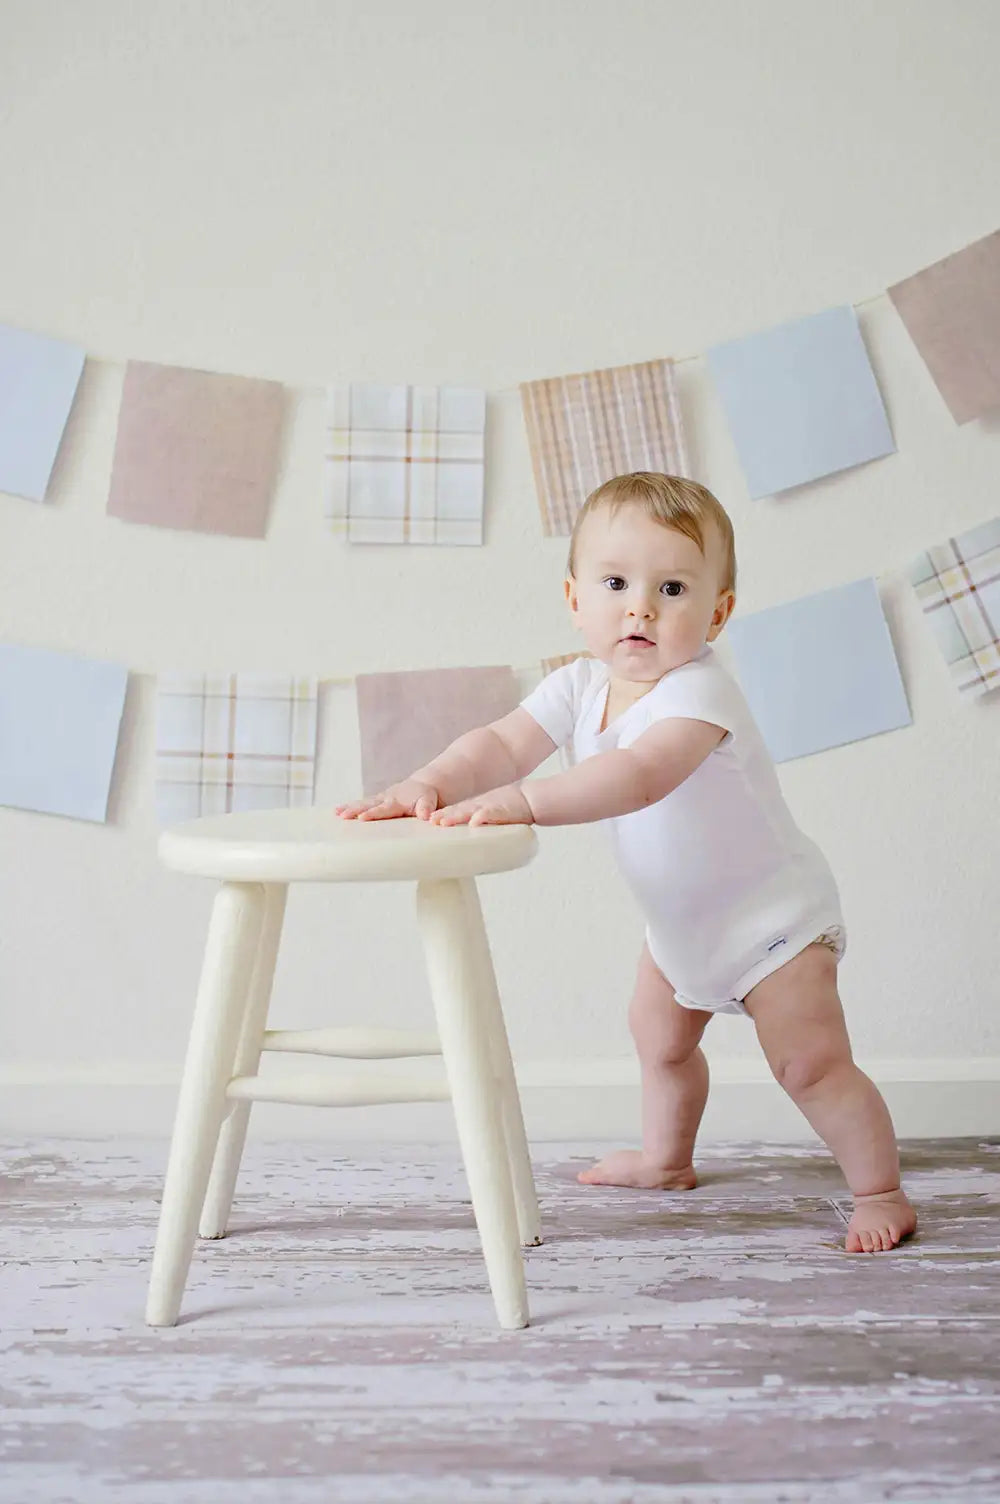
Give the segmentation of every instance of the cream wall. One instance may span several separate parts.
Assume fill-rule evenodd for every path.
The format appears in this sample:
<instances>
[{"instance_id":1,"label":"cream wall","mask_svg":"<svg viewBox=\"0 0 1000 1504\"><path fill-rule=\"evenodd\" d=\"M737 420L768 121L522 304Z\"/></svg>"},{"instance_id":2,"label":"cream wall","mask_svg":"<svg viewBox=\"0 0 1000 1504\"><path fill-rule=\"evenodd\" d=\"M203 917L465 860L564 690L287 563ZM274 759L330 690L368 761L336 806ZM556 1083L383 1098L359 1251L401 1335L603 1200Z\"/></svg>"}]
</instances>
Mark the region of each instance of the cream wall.
<instances>
[{"instance_id":1,"label":"cream wall","mask_svg":"<svg viewBox=\"0 0 1000 1504\"><path fill-rule=\"evenodd\" d=\"M424 0L420 3L0 0L0 320L75 340L92 353L46 506L0 496L0 632L7 639L121 660L134 669L108 826L0 809L0 1127L39 1130L164 1129L169 1123L212 888L159 871L152 787L154 676L161 670L273 669L332 678L372 670L529 661L576 646L561 600L564 541L542 538L516 389L518 380L707 349L710 343L837 303L863 300L1000 223L999 9L989 0L771 0L759 5L681 0ZM781 767L792 810L828 853L840 881L851 935L842 988L857 1056L885 1086L901 1133L997 1131L1000 1120L998 745L1000 702L961 703L902 574L917 550L997 513L1000 418L957 428L885 298L860 311L900 453L773 501L751 503L702 360L680 367L681 400L698 474L732 510L746 611L877 573L914 715L914 727ZM542 831L540 856L528 870L483 881L482 891L533 1135L635 1133L638 1109L625 1010L642 928L596 826ZM124 361L129 357L274 378L295 389L285 457L266 542L130 526L104 515ZM321 522L322 384L353 379L480 384L489 389L486 547L478 549L350 548ZM429 1009L409 889L293 891L271 1018L282 1024L423 1020ZM705 1037L716 1080L705 1132L810 1136L768 1077L748 1021L718 1019ZM300 1113L262 1112L262 1132L376 1135L450 1133L446 1108ZM332 802L359 787L354 696L349 686L324 693L318 801Z\"/></svg>"}]
</instances>

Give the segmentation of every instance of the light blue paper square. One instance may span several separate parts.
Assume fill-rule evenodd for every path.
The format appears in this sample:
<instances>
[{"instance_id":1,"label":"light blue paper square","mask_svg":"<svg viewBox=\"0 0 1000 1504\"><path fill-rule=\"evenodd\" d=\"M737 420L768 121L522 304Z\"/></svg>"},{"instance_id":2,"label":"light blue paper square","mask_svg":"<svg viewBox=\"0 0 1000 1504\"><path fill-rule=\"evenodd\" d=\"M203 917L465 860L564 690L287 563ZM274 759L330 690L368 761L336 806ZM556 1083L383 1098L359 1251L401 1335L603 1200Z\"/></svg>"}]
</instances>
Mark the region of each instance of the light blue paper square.
<instances>
[{"instance_id":1,"label":"light blue paper square","mask_svg":"<svg viewBox=\"0 0 1000 1504\"><path fill-rule=\"evenodd\" d=\"M767 496L894 452L895 447L878 387L862 339L853 307L838 307L712 348L707 355L752 497Z\"/></svg>"},{"instance_id":2,"label":"light blue paper square","mask_svg":"<svg viewBox=\"0 0 1000 1504\"><path fill-rule=\"evenodd\" d=\"M0 805L105 822L128 675L125 666L32 647L0 643Z\"/></svg>"},{"instance_id":3,"label":"light blue paper square","mask_svg":"<svg viewBox=\"0 0 1000 1504\"><path fill-rule=\"evenodd\" d=\"M740 682L772 757L779 763L911 724L911 716L875 580L865 579L733 620L727 630Z\"/></svg>"},{"instance_id":4,"label":"light blue paper square","mask_svg":"<svg viewBox=\"0 0 1000 1504\"><path fill-rule=\"evenodd\" d=\"M0 491L38 501L43 500L83 368L86 352L60 341L27 331L0 325Z\"/></svg>"}]
</instances>

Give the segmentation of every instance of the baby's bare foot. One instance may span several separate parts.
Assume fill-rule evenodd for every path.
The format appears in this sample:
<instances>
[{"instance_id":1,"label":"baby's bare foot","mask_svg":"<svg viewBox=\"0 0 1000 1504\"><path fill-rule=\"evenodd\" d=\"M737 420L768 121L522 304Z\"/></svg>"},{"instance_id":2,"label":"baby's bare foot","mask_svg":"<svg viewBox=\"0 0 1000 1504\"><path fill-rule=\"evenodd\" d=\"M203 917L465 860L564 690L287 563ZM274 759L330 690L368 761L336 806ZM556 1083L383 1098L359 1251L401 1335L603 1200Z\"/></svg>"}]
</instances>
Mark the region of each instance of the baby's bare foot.
<instances>
[{"instance_id":1,"label":"baby's bare foot","mask_svg":"<svg viewBox=\"0 0 1000 1504\"><path fill-rule=\"evenodd\" d=\"M622 1150L609 1155L590 1168L579 1173L577 1179L582 1183L665 1190L688 1190L696 1187L697 1179L692 1164L682 1168L665 1168L651 1161L640 1151Z\"/></svg>"},{"instance_id":2,"label":"baby's bare foot","mask_svg":"<svg viewBox=\"0 0 1000 1504\"><path fill-rule=\"evenodd\" d=\"M872 1195L856 1197L854 1211L849 1223L845 1246L848 1253L888 1251L913 1233L917 1225L916 1213L902 1189Z\"/></svg>"}]
</instances>

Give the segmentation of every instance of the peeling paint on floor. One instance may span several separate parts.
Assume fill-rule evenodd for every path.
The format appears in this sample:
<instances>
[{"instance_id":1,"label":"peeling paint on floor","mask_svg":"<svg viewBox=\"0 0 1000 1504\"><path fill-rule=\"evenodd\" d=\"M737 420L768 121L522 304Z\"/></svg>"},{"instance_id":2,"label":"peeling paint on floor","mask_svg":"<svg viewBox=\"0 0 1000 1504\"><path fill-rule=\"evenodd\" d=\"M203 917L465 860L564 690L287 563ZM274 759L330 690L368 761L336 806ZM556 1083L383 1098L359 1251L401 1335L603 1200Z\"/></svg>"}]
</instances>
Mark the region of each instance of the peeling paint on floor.
<instances>
[{"instance_id":1,"label":"peeling paint on floor","mask_svg":"<svg viewBox=\"0 0 1000 1504\"><path fill-rule=\"evenodd\" d=\"M917 1238L890 1254L847 1256L842 1246L850 1199L836 1166L820 1148L712 1144L699 1155L700 1187L684 1194L580 1186L574 1176L602 1145L543 1145L533 1153L546 1242L525 1252L532 1325L521 1333L497 1329L457 1150L374 1147L331 1156L328 1145L249 1144L228 1238L198 1243L178 1327L152 1331L141 1321L167 1147L160 1143L6 1143L0 1158L0 1498L7 1504L340 1504L653 1504L871 1504L875 1500L1000 1502L1000 1139L904 1143L904 1185L922 1218Z\"/></svg>"}]
</instances>

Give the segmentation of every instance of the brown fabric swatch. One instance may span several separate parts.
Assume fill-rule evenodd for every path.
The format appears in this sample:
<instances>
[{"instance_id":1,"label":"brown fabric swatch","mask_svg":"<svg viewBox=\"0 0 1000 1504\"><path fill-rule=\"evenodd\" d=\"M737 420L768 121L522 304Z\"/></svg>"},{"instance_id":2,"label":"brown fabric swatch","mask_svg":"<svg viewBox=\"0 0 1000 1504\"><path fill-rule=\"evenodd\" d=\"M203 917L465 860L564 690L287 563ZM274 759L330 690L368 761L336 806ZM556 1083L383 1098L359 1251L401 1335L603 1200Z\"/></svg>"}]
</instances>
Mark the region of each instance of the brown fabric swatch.
<instances>
[{"instance_id":1,"label":"brown fabric swatch","mask_svg":"<svg viewBox=\"0 0 1000 1504\"><path fill-rule=\"evenodd\" d=\"M247 537L264 537L278 462L286 393L280 383L133 361L128 364L125 376L107 513L128 521Z\"/></svg>"},{"instance_id":2,"label":"brown fabric swatch","mask_svg":"<svg viewBox=\"0 0 1000 1504\"><path fill-rule=\"evenodd\" d=\"M520 698L512 668L504 667L451 668L357 675L356 688L361 749L363 794L373 794L404 778L444 750L457 736L502 717L517 707Z\"/></svg>"},{"instance_id":3,"label":"brown fabric swatch","mask_svg":"<svg viewBox=\"0 0 1000 1504\"><path fill-rule=\"evenodd\" d=\"M1000 230L889 288L889 295L956 422L962 424L1000 407Z\"/></svg>"}]
</instances>

